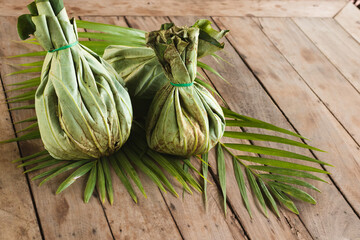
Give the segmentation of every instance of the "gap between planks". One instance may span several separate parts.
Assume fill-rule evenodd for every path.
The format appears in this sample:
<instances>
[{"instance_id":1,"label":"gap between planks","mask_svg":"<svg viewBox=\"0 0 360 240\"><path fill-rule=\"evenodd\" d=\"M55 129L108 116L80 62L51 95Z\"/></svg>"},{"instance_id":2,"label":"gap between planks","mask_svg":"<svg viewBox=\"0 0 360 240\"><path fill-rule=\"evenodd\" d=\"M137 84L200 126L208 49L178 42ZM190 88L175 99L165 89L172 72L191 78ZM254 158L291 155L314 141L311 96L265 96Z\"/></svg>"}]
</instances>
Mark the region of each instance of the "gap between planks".
<instances>
[{"instance_id":1,"label":"gap between planks","mask_svg":"<svg viewBox=\"0 0 360 240\"><path fill-rule=\"evenodd\" d=\"M113 205L108 207L102 204L106 218L115 239L130 238L138 239L142 238L155 239L162 239L170 236L174 239L182 239L181 233L178 230L167 209L159 189L153 183L149 181L146 175L139 171L139 175L149 199L144 199L138 189L134 188L138 197L138 203L135 204L122 184L112 169L111 170L115 196ZM78 17L81 19L128 27L124 18L114 17ZM126 211L122 208L126 205ZM143 227L138 228L139 225Z\"/></svg>"},{"instance_id":2,"label":"gap between planks","mask_svg":"<svg viewBox=\"0 0 360 240\"><path fill-rule=\"evenodd\" d=\"M311 119L317 115L316 111L310 114L295 115L301 109L309 109L311 112L312 107L318 105L315 99L306 91L307 87L303 88L298 84L301 80L297 74L287 62L282 60L280 55L262 34L260 29L255 23L248 19L242 18L216 18L216 22L224 28L228 27L232 32L228 37L239 53L242 58L247 62L254 73L262 83L266 90L281 108L290 120L302 134L316 140L317 137L322 137L324 133L309 129L305 128L315 124L315 121L312 125L306 124L313 122L316 118L319 125L318 117ZM315 237L328 235L329 238L336 236L335 234L343 233L345 231L339 230L318 228L314 227L324 225L327 220L325 216L327 215L329 210L334 211L338 211L338 218L349 219L349 213L352 219L355 217L354 222L349 223L353 231L346 232L354 237L358 234L354 228L359 221L356 215L351 213L352 211L347 203L342 200L340 195L335 196L337 191L334 187L324 186L329 190L317 196L327 208L318 205L316 209L320 211L317 216L309 217L316 212L311 210L306 204L301 216L303 220L308 228ZM300 108L291 107L297 105L296 100L306 99L310 97L312 103L301 104ZM331 193L335 194L332 197L333 202L329 202L326 195ZM314 107L323 114L327 112L318 107ZM341 213L340 208L349 208ZM309 118L310 122L303 118L304 116ZM340 227L349 227L342 223ZM319 222L319 216L324 218ZM333 118L327 114L330 120ZM258 46L263 46L259 50ZM342 130L341 125L338 129ZM289 95L285 96L288 91ZM313 136L314 133L318 134ZM317 146L323 148L323 146Z\"/></svg>"},{"instance_id":3,"label":"gap between planks","mask_svg":"<svg viewBox=\"0 0 360 240\"><path fill-rule=\"evenodd\" d=\"M347 0L264 0L260 1L256 0L225 0L221 1L207 0L198 1L186 0L179 1L177 0L168 0L165 5L162 0L135 0L131 1L119 0L95 1L81 0L73 1L69 0L65 0L65 5L69 14L73 15L90 16L110 16L185 16L246 16L269 17L334 17L346 4ZM26 8L28 1L22 0L14 0L10 2L8 1L3 2L0 11L0 16L17 16L28 12Z\"/></svg>"},{"instance_id":4,"label":"gap between planks","mask_svg":"<svg viewBox=\"0 0 360 240\"><path fill-rule=\"evenodd\" d=\"M39 212L40 220L42 224L45 238L50 239L66 238L69 239L78 239L79 235L86 239L113 239L106 221L103 210L98 202L98 198L92 198L88 204L82 202L84 179L80 179L64 193L59 195L55 196L55 191L62 179L58 177L56 181L52 181L44 185L41 189L31 182L33 189L35 198L35 202ZM8 39L0 42L9 44L12 46L3 46L4 51L4 55L9 56L18 53L32 51L27 45L13 42L9 40L17 39L16 26L16 20L14 17L5 19L1 22L7 26ZM33 109L28 111L12 112L15 121L34 115ZM31 151L40 149L42 145L30 144L21 144L22 149L28 154ZM4 80L7 84L21 80L21 76L8 77ZM2 75L13 71L13 69L8 65L2 64ZM123 208L119 213L131 215L133 213L131 208ZM118 193L124 192L129 199L129 197L125 189L119 183ZM22 59L16 59L18 64L20 60L25 61ZM128 234L125 230L123 234Z\"/></svg>"},{"instance_id":5,"label":"gap between planks","mask_svg":"<svg viewBox=\"0 0 360 240\"><path fill-rule=\"evenodd\" d=\"M213 208L210 214L211 218L205 213L201 198L201 194L195 192L192 197L185 193L186 198L182 200L175 197L170 194L161 193L154 184L154 188L150 189L154 195L161 195L164 200L159 202L168 208L170 214L174 221L172 221L179 230L181 237L187 239L191 238L196 239L242 239L242 231L239 226L235 227L236 223L231 220L231 213L225 222L224 219L221 204L216 201L220 196L217 188L211 188L214 196L212 201ZM135 23L122 18L118 21L110 21L115 18L103 17L87 17L81 19L92 21L115 24L123 26L126 26L126 23L133 24ZM148 27L155 29L159 28L162 23L167 21L162 18L158 18L150 23ZM112 216L114 211L107 211L108 219L113 219L112 228L116 228L116 217ZM182 192L182 188L172 181L179 193ZM162 222L166 221L163 215L159 215L158 218ZM160 222L158 225L161 229L166 228ZM228 226L233 226L231 232ZM146 222L153 223L153 219ZM144 201L153 201L151 199ZM223 235L219 235L220 232ZM118 203L115 202L114 205Z\"/></svg>"},{"instance_id":6,"label":"gap between planks","mask_svg":"<svg viewBox=\"0 0 360 240\"><path fill-rule=\"evenodd\" d=\"M349 2L335 17L335 19L350 35L360 43L360 9L359 9L351 2Z\"/></svg>"},{"instance_id":7,"label":"gap between planks","mask_svg":"<svg viewBox=\"0 0 360 240\"><path fill-rule=\"evenodd\" d=\"M239 221L243 226L251 239L263 239L265 233L266 237L270 239L312 239L312 237L296 215L289 213L285 209L280 209L281 215L280 220L275 217L273 213L269 212L269 219L265 218L260 209L258 208L256 199L250 194L250 203L253 214L253 220L249 217L245 207L240 200L241 196L238 190L236 180L233 174L233 169L229 166L232 161L231 157L227 156L227 176L228 200ZM234 65L232 66L225 64L221 74L228 80L232 80L233 81L237 74L242 76L251 74L249 70L245 66L235 51L224 38L225 46L225 50L218 53L223 58L230 61ZM228 97L236 95L230 94L225 90L228 85L217 77L211 74L210 78L213 83L215 83L215 87L230 106L234 107L234 101ZM195 18L183 17L171 17L176 25L192 25L199 17ZM208 57L201 60L213 67L219 65L212 58ZM216 166L215 157L213 151L210 155L209 161L212 166ZM248 99L248 104L254 100L254 104L256 105L256 99ZM247 110L251 109L253 104L246 106ZM242 143L246 144L253 143L244 140ZM212 168L213 173L217 172L216 168ZM246 187L249 193L251 192L249 186ZM269 102L269 105L273 106L274 105ZM209 73L205 74L209 77ZM237 108L236 111L241 112ZM227 139L228 143L231 139Z\"/></svg>"},{"instance_id":8,"label":"gap between planks","mask_svg":"<svg viewBox=\"0 0 360 240\"><path fill-rule=\"evenodd\" d=\"M192 196L186 195L186 198L182 201L173 197L168 198L163 194L168 205L170 205L170 209L174 210L171 206L175 204L176 208L180 207L180 211L174 211L172 214L185 239L203 239L207 238L214 239L231 239L229 233L232 234L232 238L237 239L239 238L246 239L246 233L241 226L236 222L235 218L230 211L226 217L223 216L224 212L223 211L220 190L215 186L208 186L209 199L209 205L212 205L207 209L210 211L202 211L204 208L201 194L197 193ZM146 18L150 21L143 21L143 17L127 17L126 19L130 27L134 27L148 31L159 29L162 23L170 22L168 17L154 17ZM200 229L207 232L207 234L202 236L197 234L195 235L189 234L188 230L190 221L193 225L192 228ZM187 210L188 207L192 207L194 200L195 202L195 209ZM212 182L216 179L209 175L209 180ZM214 219L215 215L218 220L212 221L208 219ZM202 219L197 218L200 212ZM196 159L193 163L198 163ZM224 222L228 226L224 227ZM204 225L205 229L201 226Z\"/></svg>"},{"instance_id":9,"label":"gap between planks","mask_svg":"<svg viewBox=\"0 0 360 240\"><path fill-rule=\"evenodd\" d=\"M360 95L353 87L312 42L291 19L261 18L257 22L261 29L264 33L297 73L308 87L318 99L328 110L332 114L334 119L340 124L342 128L339 127L339 132L349 147L343 146L346 150L341 155L344 159L355 159L354 161L347 160L347 164L339 166L344 175L347 173L352 172L353 179L348 179L348 183L360 181L360 166L356 163L360 161L358 148L359 144L350 132L360 134L359 128L360 118L357 117L360 115ZM339 177L335 176L335 184L358 216L360 208L357 199L360 199L360 193L356 191L347 190L347 177ZM353 109L347 112L343 106ZM341 132L343 128L348 134Z\"/></svg>"},{"instance_id":10,"label":"gap between planks","mask_svg":"<svg viewBox=\"0 0 360 240\"><path fill-rule=\"evenodd\" d=\"M3 144L0 146L2 157L2 161L0 162L1 170L7 174L0 175L0 188L1 192L0 201L1 202L0 217L1 222L0 229L0 239L19 239L26 237L29 239L44 239L41 226L28 177L27 175L22 175L22 177L18 177L23 173L24 168L17 169L13 163L11 162L12 158L21 158L21 151L18 143L10 143L8 144ZM9 106L6 102L6 96L4 84L0 73L1 88L0 99L0 110L3 114L0 123L2 135L2 141L16 137L12 116L8 110Z\"/></svg>"}]
</instances>

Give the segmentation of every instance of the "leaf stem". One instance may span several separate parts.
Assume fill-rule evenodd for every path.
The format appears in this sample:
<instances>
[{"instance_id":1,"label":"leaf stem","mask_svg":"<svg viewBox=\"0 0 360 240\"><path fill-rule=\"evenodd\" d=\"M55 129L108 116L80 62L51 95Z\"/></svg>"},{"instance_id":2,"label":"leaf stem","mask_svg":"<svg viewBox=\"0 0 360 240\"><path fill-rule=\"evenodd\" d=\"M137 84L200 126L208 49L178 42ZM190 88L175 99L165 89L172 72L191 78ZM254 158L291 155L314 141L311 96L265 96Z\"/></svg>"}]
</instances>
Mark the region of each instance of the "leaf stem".
<instances>
[{"instance_id":1,"label":"leaf stem","mask_svg":"<svg viewBox=\"0 0 360 240\"><path fill-rule=\"evenodd\" d=\"M261 175L260 175L254 171L254 170L250 168L239 158L228 149L228 147L224 146L226 145L221 142L219 142L222 147L233 157L241 164L257 177L260 178L262 178Z\"/></svg>"}]
</instances>

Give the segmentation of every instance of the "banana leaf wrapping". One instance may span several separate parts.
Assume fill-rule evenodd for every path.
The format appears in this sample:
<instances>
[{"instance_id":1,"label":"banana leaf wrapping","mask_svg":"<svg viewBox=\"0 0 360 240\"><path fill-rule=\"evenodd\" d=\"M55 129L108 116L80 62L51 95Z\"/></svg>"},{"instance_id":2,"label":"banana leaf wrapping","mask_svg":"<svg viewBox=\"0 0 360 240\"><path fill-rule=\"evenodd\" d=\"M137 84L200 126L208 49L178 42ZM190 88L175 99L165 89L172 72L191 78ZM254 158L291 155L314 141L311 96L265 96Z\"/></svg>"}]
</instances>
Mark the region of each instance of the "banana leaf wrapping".
<instances>
[{"instance_id":1,"label":"banana leaf wrapping","mask_svg":"<svg viewBox=\"0 0 360 240\"><path fill-rule=\"evenodd\" d=\"M137 116L145 116L154 97L157 91L161 89L168 81L164 74L163 69L153 49L149 47L132 47L116 45L113 45L106 48L103 57L107 62L109 62L125 81L134 106L137 106L134 110ZM224 43L220 43L219 40L227 34L228 30L217 31L211 27L211 21L204 19L200 19L192 26L199 29L199 38L197 56L199 58L210 55L224 48ZM166 23L161 26L161 30L167 30L175 25L171 23Z\"/></svg>"},{"instance_id":2,"label":"banana leaf wrapping","mask_svg":"<svg viewBox=\"0 0 360 240\"><path fill-rule=\"evenodd\" d=\"M70 21L62 2L57 0L38 0L28 6L32 16L24 15L19 18L18 27L20 37L24 39L32 32L44 49L48 52L45 58L41 74L41 83L36 91L35 106L41 138L47 151L56 159L72 160L96 158L109 155L118 150L129 137L132 121L132 107L129 95L124 86L123 80L109 64L89 49L78 43L77 30L74 19Z\"/></svg>"},{"instance_id":3,"label":"banana leaf wrapping","mask_svg":"<svg viewBox=\"0 0 360 240\"><path fill-rule=\"evenodd\" d=\"M154 51L163 69L167 82L156 94L151 104L146 124L146 128L147 140L149 147L159 152L174 155L187 157L208 152L219 140L223 134L225 126L225 121L222 110L215 98L203 87L194 81L197 74L197 61L198 49L199 29L195 27L181 27L173 26L170 28L151 32L147 34L147 43Z\"/></svg>"}]
</instances>

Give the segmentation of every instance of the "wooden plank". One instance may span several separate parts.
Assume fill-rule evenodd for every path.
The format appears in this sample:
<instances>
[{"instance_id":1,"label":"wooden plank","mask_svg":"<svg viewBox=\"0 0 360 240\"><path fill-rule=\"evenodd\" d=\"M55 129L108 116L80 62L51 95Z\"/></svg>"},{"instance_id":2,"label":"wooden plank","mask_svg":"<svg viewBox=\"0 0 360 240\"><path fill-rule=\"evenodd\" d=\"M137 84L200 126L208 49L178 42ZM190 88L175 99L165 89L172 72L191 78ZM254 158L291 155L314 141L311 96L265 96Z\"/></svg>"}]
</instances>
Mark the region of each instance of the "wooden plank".
<instances>
[{"instance_id":1,"label":"wooden plank","mask_svg":"<svg viewBox=\"0 0 360 240\"><path fill-rule=\"evenodd\" d=\"M311 144L321 148L328 149L332 154L316 154L319 159L338 165L341 158L332 158L337 152L325 144L335 142L334 146L346 140L340 137L333 138L328 134L335 129L341 131L341 127L324 106L318 102L316 96L310 91L291 66L265 36L255 22L248 18L232 18L223 17L214 19L221 29L231 29L228 38L238 52L250 67L265 89L276 102L287 117L300 133L312 139ZM318 201L318 205L314 206L309 204L299 203L300 217L313 238L324 239L355 239L359 237L359 230L360 222L358 217L351 208L333 184L313 183L321 189L323 193L312 193ZM272 103L269 107L270 99L259 99L265 91L257 92L253 91L254 86L258 87L259 83L253 77L246 75L234 75L231 88L225 84L216 84L220 92L227 91L227 100L233 109L242 113L271 122L282 127L289 128L289 125L281 115L279 109L275 109ZM300 150L296 151L296 148L290 147L286 149L308 155L310 151ZM337 175L343 166L329 169L333 175ZM345 149L350 148L345 145ZM348 175L354 173L350 171ZM324 177L329 181L331 179Z\"/></svg>"},{"instance_id":2,"label":"wooden plank","mask_svg":"<svg viewBox=\"0 0 360 240\"><path fill-rule=\"evenodd\" d=\"M280 221L271 213L268 220L258 208L258 206L250 194L249 196L250 202L253 212L253 218L250 218L242 202L239 190L233 173L233 169L231 159L227 157L226 167L227 173L227 189L228 201L231 208L245 230L250 239L262 239L265 232L268 239L312 239L304 227L296 216L290 220L290 226L284 215L282 215L282 221ZM178 25L191 25L199 18L193 17L171 17L171 21ZM211 166L213 166L213 170L216 174L216 164L214 152L212 150L209 160ZM228 44L227 46L226 53L232 52L236 57L238 60L238 57L234 50ZM152 18L144 18L144 22L152 22ZM226 58L236 65L236 59L230 58L232 59ZM150 28L147 30L159 28L160 24L159 26ZM161 23L168 21L165 18ZM298 231L302 234L297 235ZM293 225L295 221L297 225ZM235 69L231 69L232 72ZM137 25L136 27L141 27Z\"/></svg>"},{"instance_id":3,"label":"wooden plank","mask_svg":"<svg viewBox=\"0 0 360 240\"><path fill-rule=\"evenodd\" d=\"M185 194L184 199L176 198L169 194L164 194L164 197L177 225L179 228L184 239L245 239L242 229L235 217L230 211L225 219L222 208L223 204L222 203L221 195L215 185L210 185L208 190L209 194L209 207L207 212L205 211L201 194L195 192L193 195ZM164 17L126 17L131 27L142 29L148 31L159 29L162 23L169 22L169 19ZM177 183L176 190L178 193L182 193L182 189ZM213 182L211 175L208 179ZM192 162L196 164L196 160Z\"/></svg>"},{"instance_id":4,"label":"wooden plank","mask_svg":"<svg viewBox=\"0 0 360 240\"><path fill-rule=\"evenodd\" d=\"M359 68L360 60L360 52L359 43L353 38L333 19L314 19L296 18L294 21L314 43L328 58L339 70L352 85L360 92L360 72ZM360 136L352 136L355 138L360 138Z\"/></svg>"},{"instance_id":5,"label":"wooden plank","mask_svg":"<svg viewBox=\"0 0 360 240\"><path fill-rule=\"evenodd\" d=\"M252 210L253 218L250 218L243 204L233 171L233 167L231 163L232 159L226 155L227 164L226 164L228 200L233 210L251 239L261 239L264 237L263 233L266 233L266 237L270 239L313 239L297 216L286 211L280 210L281 214L280 221L274 214L270 213L269 218L265 218L256 200L251 193L249 194L250 204ZM209 57L200 60L211 66L217 66L216 69L221 71L221 75L225 77L230 82L231 86L226 84L216 76L212 75L207 72L215 86L220 92L232 109L238 112L251 111L248 115L255 116L253 112L253 107L261 103L262 107L265 102L269 102L269 106L264 109L257 109L256 114L261 114L267 109L271 109L276 106L271 104L266 93L261 94L262 89L260 85L248 84L246 80L241 87L237 88L232 88L232 86L236 86L238 82L238 76L244 76L245 79L253 77L250 72L241 60L235 50L226 39L222 39L225 43L225 50L217 53L232 64L227 64L219 65L213 58ZM171 17L171 20L178 25L186 25L191 26L199 17ZM239 88L243 89L252 89L248 92L252 96L239 96L241 98L246 97L247 101L237 101L233 99L239 95ZM216 166L215 156L212 151L209 161L212 166ZM222 138L222 142L231 142L231 139ZM240 143L249 144L249 142L244 140ZM230 87L235 92L228 92ZM250 187L247 186L248 192L251 192ZM260 118L265 119L262 114ZM216 173L216 168L212 169Z\"/></svg>"},{"instance_id":6,"label":"wooden plank","mask_svg":"<svg viewBox=\"0 0 360 240\"><path fill-rule=\"evenodd\" d=\"M40 230L37 221L34 207L26 178L26 176L22 174L23 169L16 168L14 164L10 161L21 157L16 143L12 143L10 144L0 144L0 150L1 154L0 165L1 172L0 177L0 239L41 239ZM0 111L1 115L0 122L0 127L1 137L0 141L10 139L15 137L10 116L6 102L4 93L1 87L0 94ZM2 55L2 49L0 49L0 55Z\"/></svg>"},{"instance_id":7,"label":"wooden plank","mask_svg":"<svg viewBox=\"0 0 360 240\"><path fill-rule=\"evenodd\" d=\"M156 185L146 176L142 173L138 173L147 194L147 200L143 197L139 190L135 192L139 198L137 205L131 198L122 183L112 170L114 193L114 203L111 207L109 204L105 204L105 211L115 239L164 239L168 238L182 240L181 234L178 229L160 192Z\"/></svg>"},{"instance_id":8,"label":"wooden plank","mask_svg":"<svg viewBox=\"0 0 360 240\"><path fill-rule=\"evenodd\" d=\"M360 10L351 2L350 2L336 15L335 20L349 33L360 43Z\"/></svg>"},{"instance_id":9,"label":"wooden plank","mask_svg":"<svg viewBox=\"0 0 360 240\"><path fill-rule=\"evenodd\" d=\"M360 95L317 48L313 44L297 26L291 19L262 18L260 21L264 34L265 33L302 78L333 114L340 123L351 133L358 142L360 142ZM339 139L332 143L328 140L320 145L325 149L334 150L339 154L333 155L334 159L346 159L346 161L339 163L335 160L337 172L333 177L341 191L359 214L360 210L360 192L349 186L355 182L360 182L360 157L357 144L352 141L349 135L336 123L338 129L336 134L330 131L331 137L328 139ZM321 131L334 128L327 114L322 124ZM323 154L323 158L327 159L327 154ZM344 139L344 142L338 138ZM350 172L354 174L347 174Z\"/></svg>"},{"instance_id":10,"label":"wooden plank","mask_svg":"<svg viewBox=\"0 0 360 240\"><path fill-rule=\"evenodd\" d=\"M48 183L39 188L35 182L31 182L31 186L42 227L45 239L79 239L80 235L82 239L112 239L111 233L109 228L102 208L97 199L93 197L88 204L83 203L82 199L84 188L84 180L79 178L78 182L61 194L56 196L55 192L60 182L65 177L61 177ZM27 45L14 42L13 40L18 40L16 25L17 19L14 17L0 17L0 21L2 24L0 39L1 56L8 56L28 52L34 47ZM32 152L42 149L41 143L34 141L20 144L22 153L26 155ZM27 111L14 111L11 113L14 121L18 121L34 115L34 109ZM9 84L27 79L28 76L17 75L15 76L4 77L4 83ZM4 63L1 67L1 72L2 76L18 69ZM17 63L27 61L23 59L13 59L10 63ZM20 104L11 104L12 108ZM35 174L29 174L30 179ZM13 91L8 95L13 96ZM27 209L27 211L32 211L32 209ZM18 178L22 176L19 173ZM9 89L7 85L6 89Z\"/></svg>"},{"instance_id":11,"label":"wooden plank","mask_svg":"<svg viewBox=\"0 0 360 240\"><path fill-rule=\"evenodd\" d=\"M346 0L275 0L260 1L254 0L242 0L244 1L232 0L219 1L209 0L198 1L186 0L181 1L175 0L168 0L165 5L162 0L135 0L131 1L119 0L95 1L79 0L75 1L65 0L65 4L69 13L73 15L110 16L108 15L119 16L198 16L204 15L219 16L262 16L285 17L333 17L345 6ZM28 12L26 8L28 1L22 0L15 0L11 1L4 1L0 10L0 15L7 16L17 16Z\"/></svg>"},{"instance_id":12,"label":"wooden plank","mask_svg":"<svg viewBox=\"0 0 360 240\"><path fill-rule=\"evenodd\" d=\"M224 215L223 206L223 199L221 194L214 181L213 177L209 173L208 178L207 197L207 208L205 208L203 198L201 193L195 192L192 194L185 193L184 197L177 198L169 194L165 194L164 197L181 232L184 239L204 239L225 240L232 239L243 240L248 238L245 235L244 231L237 220L235 215L230 210L228 205L227 208L227 216ZM200 170L200 163L196 158L192 162L197 169ZM177 186L176 190L180 195L183 191L181 186Z\"/></svg>"},{"instance_id":13,"label":"wooden plank","mask_svg":"<svg viewBox=\"0 0 360 240\"><path fill-rule=\"evenodd\" d=\"M105 211L114 235L116 239L164 239L168 238L173 239L182 239L179 231L160 192L154 183L151 182L145 174L140 174L140 179L141 179L148 197L148 199L143 198L141 193L137 190L137 195L139 199L138 205L134 203L124 186L113 172L114 198L115 198L113 206L109 206L106 203ZM127 26L127 25L123 17L81 17L82 20L98 22L123 26Z\"/></svg>"}]
</instances>

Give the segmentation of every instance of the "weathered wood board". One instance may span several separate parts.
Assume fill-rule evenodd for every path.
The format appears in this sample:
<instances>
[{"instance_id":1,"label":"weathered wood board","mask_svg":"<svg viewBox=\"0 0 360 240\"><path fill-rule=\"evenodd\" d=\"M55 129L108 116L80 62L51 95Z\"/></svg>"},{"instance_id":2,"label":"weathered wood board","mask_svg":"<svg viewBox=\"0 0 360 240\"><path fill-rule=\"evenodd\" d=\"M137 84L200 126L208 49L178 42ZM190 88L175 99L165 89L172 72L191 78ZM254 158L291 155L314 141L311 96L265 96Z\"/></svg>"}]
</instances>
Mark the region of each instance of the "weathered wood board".
<instances>
[{"instance_id":1,"label":"weathered wood board","mask_svg":"<svg viewBox=\"0 0 360 240\"><path fill-rule=\"evenodd\" d=\"M252 70L254 74L261 82L266 90L296 129L303 135L313 139L320 137L324 137L325 131L320 129L321 125L331 121L335 124L338 123L331 119L331 115L326 108L317 101L316 97L303 82L298 74L264 34L256 22L249 18L235 18L223 17L214 19L222 29L228 28L232 32L228 38L233 45ZM360 222L357 215L347 203L346 199L339 193L334 185L330 185L313 183L323 189L321 194L314 194L319 201L327 202L322 206L315 207L305 204L298 205L302 209L301 218L313 237L335 238L340 238L344 236L343 234L349 234L349 238L359 237L359 232L358 230ZM327 156L326 161L336 165L338 159L331 160L331 156ZM321 123L317 122L323 118L326 113L328 117ZM333 124L325 129L329 130L333 128ZM314 141L314 145L324 149L324 146L318 146ZM329 217L336 213L337 218ZM316 153L319 157L324 155ZM330 230L327 226L333 226ZM275 115L273 112L269 115ZM350 225L352 230L348 229ZM302 153L307 154L303 150Z\"/></svg>"},{"instance_id":2,"label":"weathered wood board","mask_svg":"<svg viewBox=\"0 0 360 240\"><path fill-rule=\"evenodd\" d=\"M291 17L334 17L346 4L347 0L264 0L260 1L256 0L225 0L221 1L207 0L198 1L186 0L181 1L175 0L168 0L165 5L164 2L159 0L135 0L131 1L119 0L93 1L79 0L74 1L64 0L69 14L87 16L185 16L199 16L203 15L220 16L246 16ZM31 1L19 0L1 2L0 15L7 16L17 16L20 14L27 13L25 7Z\"/></svg>"},{"instance_id":3,"label":"weathered wood board","mask_svg":"<svg viewBox=\"0 0 360 240\"><path fill-rule=\"evenodd\" d=\"M335 19L340 25L360 43L360 12L358 8L353 4L349 3L336 15Z\"/></svg>"},{"instance_id":4,"label":"weathered wood board","mask_svg":"<svg viewBox=\"0 0 360 240\"><path fill-rule=\"evenodd\" d=\"M300 213L299 217L281 207L279 219L270 211L267 219L253 196L249 196L253 219L249 216L241 198L233 171L231 157L226 157L227 181L227 216L224 215L223 202L216 167L208 175L208 207L204 208L202 195L196 192L177 198L169 193L163 193L141 173L140 176L148 196L146 200L138 191L139 203L134 203L117 177L113 174L115 200L113 205L100 203L96 193L88 204L83 203L84 178L59 195L54 194L63 177L53 180L41 187L29 180L34 174L25 174L10 161L42 149L41 142L0 145L0 239L210 239L298 239L360 239L360 192L359 188L360 176L360 56L359 31L360 11L344 0L319 1L309 0L296 1L276 0L259 1L251 0L242 1L228 0L220 3L214 0L200 1L166 1L167 8L162 1L111 1L106 3L82 0L74 1L65 1L69 14L85 20L134 27L148 31L159 29L161 24L170 21L178 25L191 25L201 16L206 16L222 29L231 29L230 35L224 41L227 47L218 55L230 62L218 65L212 57L201 60L212 66L229 81L228 85L209 71L202 72L219 92L231 109L242 114L260 119L299 133L310 139L309 144L327 151L326 153L308 151L272 143L255 142L260 146L276 147L310 156L332 164L336 167L323 167L333 174L325 178L329 183L312 182L323 193L310 192L317 200L317 205L297 202ZM9 84L31 77L36 74L9 76L7 74L19 69L16 65L25 59L7 59L3 57L40 49L36 46L10 41L18 39L16 29L16 16L25 11L25 0L5 1L0 7L0 77L3 85L0 91L0 141L15 136L15 132L29 123L12 126L15 122L34 115L34 109L8 112L5 96L15 96ZM215 155L211 152L209 162L211 166L216 166ZM182 196L182 188L174 182L177 193ZM21 103L11 103L10 107L21 107ZM262 130L255 133L269 133Z\"/></svg>"}]
</instances>

